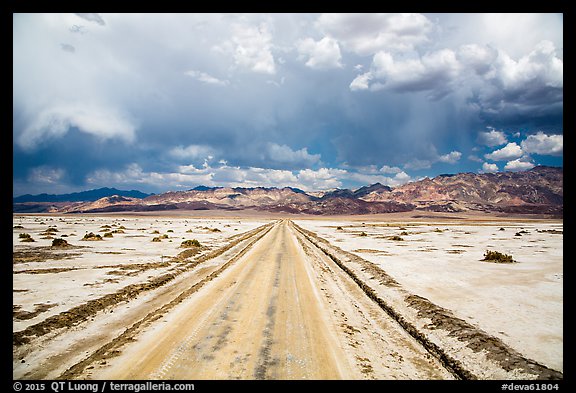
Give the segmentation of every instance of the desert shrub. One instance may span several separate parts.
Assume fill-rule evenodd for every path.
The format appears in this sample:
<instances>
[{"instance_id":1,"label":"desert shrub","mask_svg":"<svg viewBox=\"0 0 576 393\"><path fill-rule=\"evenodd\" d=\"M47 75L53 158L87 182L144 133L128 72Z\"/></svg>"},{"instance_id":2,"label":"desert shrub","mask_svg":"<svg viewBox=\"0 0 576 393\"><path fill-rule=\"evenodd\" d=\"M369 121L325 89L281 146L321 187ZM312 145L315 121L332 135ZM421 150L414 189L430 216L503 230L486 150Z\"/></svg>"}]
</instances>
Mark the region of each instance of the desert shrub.
<instances>
[{"instance_id":1,"label":"desert shrub","mask_svg":"<svg viewBox=\"0 0 576 393\"><path fill-rule=\"evenodd\" d=\"M114 237L112 236L114 235L110 232L108 232L104 234L103 237L110 238Z\"/></svg>"},{"instance_id":2,"label":"desert shrub","mask_svg":"<svg viewBox=\"0 0 576 393\"><path fill-rule=\"evenodd\" d=\"M160 237L154 237L152 240L152 242L161 242L161 241Z\"/></svg>"},{"instance_id":3,"label":"desert shrub","mask_svg":"<svg viewBox=\"0 0 576 393\"><path fill-rule=\"evenodd\" d=\"M504 231L506 230L502 227L498 230L503 231Z\"/></svg>"},{"instance_id":4,"label":"desert shrub","mask_svg":"<svg viewBox=\"0 0 576 393\"><path fill-rule=\"evenodd\" d=\"M405 231L404 231L400 233L400 236L406 236L409 234Z\"/></svg>"},{"instance_id":5,"label":"desert shrub","mask_svg":"<svg viewBox=\"0 0 576 393\"><path fill-rule=\"evenodd\" d=\"M193 232L192 229L189 229L185 232L188 233L192 233Z\"/></svg>"},{"instance_id":6,"label":"desert shrub","mask_svg":"<svg viewBox=\"0 0 576 393\"><path fill-rule=\"evenodd\" d=\"M487 250L484 255L484 257L483 261L486 261L498 263L511 263L515 262L513 259L511 255L504 254L497 251L493 251Z\"/></svg>"},{"instance_id":7,"label":"desert shrub","mask_svg":"<svg viewBox=\"0 0 576 393\"><path fill-rule=\"evenodd\" d=\"M213 228L209 230L212 232L220 232L222 231L217 228Z\"/></svg>"},{"instance_id":8,"label":"desert shrub","mask_svg":"<svg viewBox=\"0 0 576 393\"><path fill-rule=\"evenodd\" d=\"M52 241L52 247L65 247L69 246L68 242L66 240L59 238L57 238Z\"/></svg>"},{"instance_id":9,"label":"desert shrub","mask_svg":"<svg viewBox=\"0 0 576 393\"><path fill-rule=\"evenodd\" d=\"M48 232L56 233L54 232L59 232L57 228L53 227L48 227L50 228L47 228L45 232L50 233Z\"/></svg>"},{"instance_id":10,"label":"desert shrub","mask_svg":"<svg viewBox=\"0 0 576 393\"><path fill-rule=\"evenodd\" d=\"M164 234L160 236L160 239L167 239L170 237L166 234Z\"/></svg>"},{"instance_id":11,"label":"desert shrub","mask_svg":"<svg viewBox=\"0 0 576 393\"><path fill-rule=\"evenodd\" d=\"M394 235L396 236L392 236L388 238L391 240L398 241L403 241L404 239L402 237L398 236Z\"/></svg>"},{"instance_id":12,"label":"desert shrub","mask_svg":"<svg viewBox=\"0 0 576 393\"><path fill-rule=\"evenodd\" d=\"M362 233L358 236L364 237L369 236L364 232L360 232Z\"/></svg>"},{"instance_id":13,"label":"desert shrub","mask_svg":"<svg viewBox=\"0 0 576 393\"><path fill-rule=\"evenodd\" d=\"M187 247L185 248L196 247L201 247L201 245L199 241L195 239L191 240L186 240L181 243L181 247Z\"/></svg>"},{"instance_id":14,"label":"desert shrub","mask_svg":"<svg viewBox=\"0 0 576 393\"><path fill-rule=\"evenodd\" d=\"M117 234L121 234L125 233L124 230L118 229L114 230L110 233Z\"/></svg>"},{"instance_id":15,"label":"desert shrub","mask_svg":"<svg viewBox=\"0 0 576 393\"><path fill-rule=\"evenodd\" d=\"M171 233L175 232L171 229L167 230L167 232Z\"/></svg>"},{"instance_id":16,"label":"desert shrub","mask_svg":"<svg viewBox=\"0 0 576 393\"><path fill-rule=\"evenodd\" d=\"M157 230L152 231L154 232L150 232L153 234L159 234L161 233Z\"/></svg>"},{"instance_id":17,"label":"desert shrub","mask_svg":"<svg viewBox=\"0 0 576 393\"><path fill-rule=\"evenodd\" d=\"M435 228L434 232L440 233L444 232L440 229L438 228Z\"/></svg>"},{"instance_id":18,"label":"desert shrub","mask_svg":"<svg viewBox=\"0 0 576 393\"><path fill-rule=\"evenodd\" d=\"M35 240L29 234L25 233L22 233L18 235L21 240L21 242L34 242Z\"/></svg>"},{"instance_id":19,"label":"desert shrub","mask_svg":"<svg viewBox=\"0 0 576 393\"><path fill-rule=\"evenodd\" d=\"M100 234L95 234L92 232L88 232L90 233L85 234L82 240L87 241L96 241L103 240Z\"/></svg>"},{"instance_id":20,"label":"desert shrub","mask_svg":"<svg viewBox=\"0 0 576 393\"><path fill-rule=\"evenodd\" d=\"M340 226L339 226L335 229L341 231L344 229Z\"/></svg>"},{"instance_id":21,"label":"desert shrub","mask_svg":"<svg viewBox=\"0 0 576 393\"><path fill-rule=\"evenodd\" d=\"M23 229L25 228L21 225L17 225L12 228L14 229Z\"/></svg>"}]
</instances>

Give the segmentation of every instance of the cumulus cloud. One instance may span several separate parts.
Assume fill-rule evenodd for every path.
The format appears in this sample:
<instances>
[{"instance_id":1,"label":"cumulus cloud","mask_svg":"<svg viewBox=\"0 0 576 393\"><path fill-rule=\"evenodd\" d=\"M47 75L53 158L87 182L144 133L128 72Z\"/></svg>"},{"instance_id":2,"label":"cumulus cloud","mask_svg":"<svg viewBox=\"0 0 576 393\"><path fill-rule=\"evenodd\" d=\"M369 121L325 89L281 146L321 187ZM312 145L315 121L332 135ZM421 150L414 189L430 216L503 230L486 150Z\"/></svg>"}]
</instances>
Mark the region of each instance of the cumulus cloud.
<instances>
[{"instance_id":1,"label":"cumulus cloud","mask_svg":"<svg viewBox=\"0 0 576 393\"><path fill-rule=\"evenodd\" d=\"M523 150L527 153L533 153L543 155L563 155L563 135L547 135L541 131L539 132L533 135L529 135L525 140L521 142L521 146Z\"/></svg>"},{"instance_id":2,"label":"cumulus cloud","mask_svg":"<svg viewBox=\"0 0 576 393\"><path fill-rule=\"evenodd\" d=\"M73 126L83 133L91 134L103 140L116 138L129 142L134 141L136 127L126 117L115 110L104 106L77 103L73 104L53 106L38 113L30 123L17 138L17 142L22 148L33 149L40 143L47 139L64 136Z\"/></svg>"},{"instance_id":3,"label":"cumulus cloud","mask_svg":"<svg viewBox=\"0 0 576 393\"><path fill-rule=\"evenodd\" d=\"M482 46L475 44L465 44L460 47L457 53L457 57L461 64L467 68L470 68L474 70L477 75L484 75L493 70L493 64L498 56L498 51L490 46Z\"/></svg>"},{"instance_id":4,"label":"cumulus cloud","mask_svg":"<svg viewBox=\"0 0 576 393\"><path fill-rule=\"evenodd\" d=\"M96 186L138 187L149 190L176 190L189 189L198 185L240 187L282 187L289 186L311 191L334 189L342 186L342 179L350 175L347 171L333 168L321 168L317 170L305 169L295 172L284 170L254 167L239 167L226 165L214 166L206 165L200 168L193 165L178 166L174 172L144 171L138 163L132 163L119 171L111 171L107 169L99 169L92 172L87 176L87 183ZM397 179L402 179L402 174Z\"/></svg>"},{"instance_id":5,"label":"cumulus cloud","mask_svg":"<svg viewBox=\"0 0 576 393\"><path fill-rule=\"evenodd\" d=\"M503 170L512 171L521 171L528 170L536 166L532 163L527 161L523 161L520 159L514 159L516 160L508 161L505 166Z\"/></svg>"},{"instance_id":6,"label":"cumulus cloud","mask_svg":"<svg viewBox=\"0 0 576 393\"><path fill-rule=\"evenodd\" d=\"M557 113L562 110L563 98L563 61L559 58L554 44L549 41L542 41L529 53L516 61L502 50L498 50L498 57L493 64L494 70L484 76L477 89L476 100L485 114L497 117L510 117L530 113L534 116L543 116Z\"/></svg>"},{"instance_id":7,"label":"cumulus cloud","mask_svg":"<svg viewBox=\"0 0 576 393\"><path fill-rule=\"evenodd\" d=\"M375 53L370 71L355 77L350 86L351 90L369 89L373 90L388 89L398 92L432 91L434 97L442 97L451 90L451 84L457 76L460 66L453 51L449 49L444 49L429 53L421 57L397 61L391 53L383 51Z\"/></svg>"},{"instance_id":8,"label":"cumulus cloud","mask_svg":"<svg viewBox=\"0 0 576 393\"><path fill-rule=\"evenodd\" d=\"M428 34L432 31L433 23L423 15L414 13L402 14L388 14L369 13L365 14L321 14L316 23L317 28L327 35L336 39L348 50L361 55L371 55L382 50L395 50L402 51L409 50L428 41Z\"/></svg>"},{"instance_id":9,"label":"cumulus cloud","mask_svg":"<svg viewBox=\"0 0 576 393\"><path fill-rule=\"evenodd\" d=\"M487 132L480 132L477 139L480 144L487 146L492 147L500 145L507 143L507 138L504 132L495 130L496 129L492 129Z\"/></svg>"},{"instance_id":10,"label":"cumulus cloud","mask_svg":"<svg viewBox=\"0 0 576 393\"><path fill-rule=\"evenodd\" d=\"M303 190L327 190L341 187L342 183L339 179L340 176L347 174L347 171L339 169L321 168L318 170L305 169L298 171L298 180L303 186Z\"/></svg>"},{"instance_id":11,"label":"cumulus cloud","mask_svg":"<svg viewBox=\"0 0 576 393\"><path fill-rule=\"evenodd\" d=\"M416 158L412 159L403 165L404 169L413 170L418 170L431 168L432 165L438 162L441 162L450 164L454 164L460 160L462 153L458 151L453 151L449 153L443 155L439 155L436 151L435 146L430 147L431 153L431 158L427 159L420 159Z\"/></svg>"},{"instance_id":12,"label":"cumulus cloud","mask_svg":"<svg viewBox=\"0 0 576 393\"><path fill-rule=\"evenodd\" d=\"M180 159L190 159L194 160L199 159L205 159L211 157L215 155L215 151L212 147L204 145L199 145L193 144L185 147L181 146L175 147L169 151L169 155L175 158Z\"/></svg>"},{"instance_id":13,"label":"cumulus cloud","mask_svg":"<svg viewBox=\"0 0 576 393\"><path fill-rule=\"evenodd\" d=\"M380 168L380 172L384 173L393 174L398 174L402 172L402 170L398 167L391 167L387 165L385 165Z\"/></svg>"},{"instance_id":14,"label":"cumulus cloud","mask_svg":"<svg viewBox=\"0 0 576 393\"><path fill-rule=\"evenodd\" d=\"M309 154L307 148L303 148L298 150L292 150L289 146L276 144L277 143L268 143L266 149L266 158L271 161L274 162L287 165L290 167L308 167L313 165L319 163L321 156L318 154Z\"/></svg>"},{"instance_id":15,"label":"cumulus cloud","mask_svg":"<svg viewBox=\"0 0 576 393\"><path fill-rule=\"evenodd\" d=\"M443 155L438 158L438 161L451 164L455 164L460 158L462 154L460 153L462 152L454 151L450 152L450 153Z\"/></svg>"},{"instance_id":16,"label":"cumulus cloud","mask_svg":"<svg viewBox=\"0 0 576 393\"><path fill-rule=\"evenodd\" d=\"M484 162L482 166L482 172L487 173L491 173L498 172L499 168L498 168L497 164Z\"/></svg>"},{"instance_id":17,"label":"cumulus cloud","mask_svg":"<svg viewBox=\"0 0 576 393\"><path fill-rule=\"evenodd\" d=\"M509 160L521 157L524 153L522 149L519 145L514 142L510 142L504 147L500 149L496 150L491 153L486 154L483 156L487 159L495 161L500 161Z\"/></svg>"},{"instance_id":18,"label":"cumulus cloud","mask_svg":"<svg viewBox=\"0 0 576 393\"><path fill-rule=\"evenodd\" d=\"M305 65L314 69L342 68L340 49L338 43L335 39L328 37L324 37L319 41L315 41L311 38L307 38L298 42L296 46L300 54L300 58L306 60Z\"/></svg>"},{"instance_id":19,"label":"cumulus cloud","mask_svg":"<svg viewBox=\"0 0 576 393\"><path fill-rule=\"evenodd\" d=\"M266 24L263 23L259 26L235 25L233 29L233 34L232 41L235 45L234 52L234 59L236 64L241 67L260 73L275 74L276 68L274 57L271 51L272 47L272 37Z\"/></svg>"}]
</instances>

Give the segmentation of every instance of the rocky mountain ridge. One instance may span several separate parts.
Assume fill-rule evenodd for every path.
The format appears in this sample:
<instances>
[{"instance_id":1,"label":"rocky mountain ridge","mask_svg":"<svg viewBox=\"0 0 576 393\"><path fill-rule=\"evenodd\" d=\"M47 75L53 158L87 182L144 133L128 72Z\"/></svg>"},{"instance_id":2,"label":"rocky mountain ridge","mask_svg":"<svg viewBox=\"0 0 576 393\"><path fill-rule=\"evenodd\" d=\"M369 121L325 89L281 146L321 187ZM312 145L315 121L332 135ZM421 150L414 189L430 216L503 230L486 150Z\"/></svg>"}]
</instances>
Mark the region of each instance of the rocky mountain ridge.
<instances>
[{"instance_id":1,"label":"rocky mountain ridge","mask_svg":"<svg viewBox=\"0 0 576 393\"><path fill-rule=\"evenodd\" d=\"M50 212L73 213L86 212L155 211L180 209L191 210L238 210L249 209L274 212L299 213L319 215L388 213L415 210L445 212L479 211L522 214L529 213L563 216L563 168L538 166L530 170L522 172L505 172L478 174L472 173L461 173L450 175L441 175L412 182L393 188L378 183L355 190L339 189L321 193L308 193L292 187L277 188L273 187L238 188L199 186L187 191L172 191L140 198L115 194L106 196L96 200L45 202L34 201L18 202L14 199L13 212Z\"/></svg>"}]
</instances>

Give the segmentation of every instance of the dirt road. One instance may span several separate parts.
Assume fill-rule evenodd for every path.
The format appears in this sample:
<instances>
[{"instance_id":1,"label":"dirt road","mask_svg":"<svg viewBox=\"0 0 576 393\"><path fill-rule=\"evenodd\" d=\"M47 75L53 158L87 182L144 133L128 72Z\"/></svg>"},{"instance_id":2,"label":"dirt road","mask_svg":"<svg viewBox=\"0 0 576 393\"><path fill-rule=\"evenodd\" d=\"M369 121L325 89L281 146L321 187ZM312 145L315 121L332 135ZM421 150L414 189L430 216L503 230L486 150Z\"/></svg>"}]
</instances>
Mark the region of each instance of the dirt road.
<instances>
[{"instance_id":1,"label":"dirt road","mask_svg":"<svg viewBox=\"0 0 576 393\"><path fill-rule=\"evenodd\" d=\"M296 230L290 221L280 221L245 253L216 277L138 334L134 341L124 344L114 357L90 366L78 377L101 379L453 379L453 375L369 298L362 291L337 265Z\"/></svg>"}]
</instances>

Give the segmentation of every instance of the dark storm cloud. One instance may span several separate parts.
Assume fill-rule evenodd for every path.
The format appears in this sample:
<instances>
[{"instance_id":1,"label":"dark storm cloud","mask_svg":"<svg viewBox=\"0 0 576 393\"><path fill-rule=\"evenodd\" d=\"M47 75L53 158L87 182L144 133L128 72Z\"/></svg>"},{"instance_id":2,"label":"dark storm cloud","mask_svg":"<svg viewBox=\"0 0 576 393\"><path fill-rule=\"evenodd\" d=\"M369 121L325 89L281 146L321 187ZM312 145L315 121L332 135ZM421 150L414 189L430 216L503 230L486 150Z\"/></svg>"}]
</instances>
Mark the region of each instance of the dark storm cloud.
<instances>
[{"instance_id":1,"label":"dark storm cloud","mask_svg":"<svg viewBox=\"0 0 576 393\"><path fill-rule=\"evenodd\" d=\"M548 15L512 16L525 39L511 48L511 33L498 24L503 19L498 15L292 14L103 14L18 14L14 16L14 112L14 182L21 188L67 186L78 189L99 185L139 185L155 192L168 188L191 187L202 181L209 185L244 184L291 185L303 188L349 186L378 181L395 184L440 171L494 169L479 158L492 153L489 143L479 144L479 133L493 127L509 136L519 131L518 146L530 135L544 134L526 141L527 150L557 154L559 141L549 136L562 133L563 92L562 21ZM460 31L457 37L445 33L449 27ZM80 24L90 21L89 31ZM476 161L460 157L476 156Z\"/></svg>"}]
</instances>

